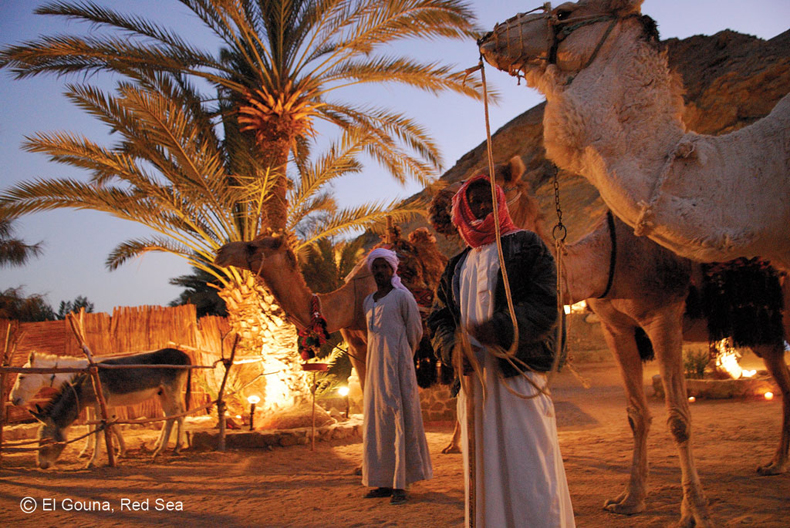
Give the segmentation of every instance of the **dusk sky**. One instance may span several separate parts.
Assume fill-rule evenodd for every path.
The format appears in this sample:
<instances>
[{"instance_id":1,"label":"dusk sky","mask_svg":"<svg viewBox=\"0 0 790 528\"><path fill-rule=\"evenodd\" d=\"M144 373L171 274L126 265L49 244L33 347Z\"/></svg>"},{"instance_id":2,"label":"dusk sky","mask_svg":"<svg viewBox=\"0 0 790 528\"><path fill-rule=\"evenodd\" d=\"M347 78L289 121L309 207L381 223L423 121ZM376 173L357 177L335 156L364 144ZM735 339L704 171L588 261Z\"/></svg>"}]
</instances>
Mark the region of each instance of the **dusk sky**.
<instances>
[{"instance_id":1,"label":"dusk sky","mask_svg":"<svg viewBox=\"0 0 790 528\"><path fill-rule=\"evenodd\" d=\"M95 212L64 210L25 216L14 223L15 235L30 243L43 242L44 254L22 268L0 268L0 290L22 286L26 295L41 294L56 311L60 302L84 295L95 304L95 310L111 313L115 306L165 305L179 296L181 289L168 284L168 279L191 272L185 261L172 255L150 254L110 273L103 263L117 243L151 233L144 227ZM23 152L20 147L25 137L40 132L71 131L110 145L104 126L71 105L62 94L65 83L81 81L77 78L59 79L49 75L18 81L6 70L0 72L0 188L39 178L69 177L87 179L87 173L49 162L44 155ZM790 25L790 0L646 0L641 9L657 21L662 39L700 34L709 35L728 29L769 39L787 30ZM445 170L451 168L459 157L485 140L483 104L454 95L433 96L394 85L336 97L347 101L361 98L405 112L426 126L442 149ZM87 30L87 26L32 14L34 7L48 3L40 0L0 0L0 43L4 46L36 38L40 34L68 33ZM417 184L401 186L371 162L361 174L339 181L334 188L339 203L349 206L372 200L402 199L421 190ZM210 38L199 20L175 0L106 0L97 2L123 12L133 12L177 29L189 39ZM509 76L490 67L486 69L489 85L501 94L500 105L491 109L491 127L494 132L511 119L542 101L542 96ZM402 49L423 60L443 60L460 70L476 65L479 55L474 41L413 43ZM540 5L538 1L510 0L472 0L480 28L491 30L495 23Z\"/></svg>"}]
</instances>

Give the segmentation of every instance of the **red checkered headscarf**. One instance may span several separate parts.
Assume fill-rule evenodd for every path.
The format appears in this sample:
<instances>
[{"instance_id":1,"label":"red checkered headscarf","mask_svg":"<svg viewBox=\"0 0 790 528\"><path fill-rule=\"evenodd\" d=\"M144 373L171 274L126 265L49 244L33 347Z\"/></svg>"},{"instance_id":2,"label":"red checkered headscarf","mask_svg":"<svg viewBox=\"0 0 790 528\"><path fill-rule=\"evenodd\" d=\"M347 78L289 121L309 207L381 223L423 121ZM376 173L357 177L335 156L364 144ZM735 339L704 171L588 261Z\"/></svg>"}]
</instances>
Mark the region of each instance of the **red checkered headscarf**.
<instances>
[{"instance_id":1,"label":"red checkered headscarf","mask_svg":"<svg viewBox=\"0 0 790 528\"><path fill-rule=\"evenodd\" d=\"M476 181L483 180L490 185L490 181L487 176L481 174L467 180L452 198L452 222L457 228L464 241L473 248L479 247L495 241L496 237L496 232L493 214L489 214L484 220L478 220L473 214L468 202L467 191L470 185ZM496 184L497 200L497 210L500 226L500 232L502 236L520 229L513 222L509 214L504 191L500 186Z\"/></svg>"}]
</instances>

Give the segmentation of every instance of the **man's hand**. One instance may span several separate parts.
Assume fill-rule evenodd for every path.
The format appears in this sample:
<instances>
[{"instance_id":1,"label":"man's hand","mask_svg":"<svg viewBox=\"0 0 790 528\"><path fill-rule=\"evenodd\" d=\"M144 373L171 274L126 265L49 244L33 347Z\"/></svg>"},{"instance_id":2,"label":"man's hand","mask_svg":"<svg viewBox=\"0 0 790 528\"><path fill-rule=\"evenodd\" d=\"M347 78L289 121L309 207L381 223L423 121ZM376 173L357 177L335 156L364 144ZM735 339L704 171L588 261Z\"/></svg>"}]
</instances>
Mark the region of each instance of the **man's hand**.
<instances>
[{"instance_id":1,"label":"man's hand","mask_svg":"<svg viewBox=\"0 0 790 528\"><path fill-rule=\"evenodd\" d=\"M470 325L467 330L470 336L474 337L479 342L484 345L494 345L498 344L498 341L496 332L496 328L492 320Z\"/></svg>"}]
</instances>

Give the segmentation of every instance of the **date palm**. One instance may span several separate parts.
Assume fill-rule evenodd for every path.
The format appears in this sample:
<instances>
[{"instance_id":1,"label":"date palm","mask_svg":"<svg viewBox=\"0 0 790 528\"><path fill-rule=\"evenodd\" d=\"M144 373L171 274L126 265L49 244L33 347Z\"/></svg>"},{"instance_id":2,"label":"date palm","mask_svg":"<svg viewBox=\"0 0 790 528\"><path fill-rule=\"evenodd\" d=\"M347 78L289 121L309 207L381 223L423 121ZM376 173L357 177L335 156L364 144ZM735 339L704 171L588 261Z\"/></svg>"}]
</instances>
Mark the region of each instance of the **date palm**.
<instances>
[{"instance_id":1,"label":"date palm","mask_svg":"<svg viewBox=\"0 0 790 528\"><path fill-rule=\"evenodd\" d=\"M5 218L0 218L0 267L11 266L21 266L27 263L32 257L36 257L40 255L42 250L41 243L29 244L18 238L14 238L13 234L14 230L12 220Z\"/></svg>"},{"instance_id":2,"label":"date palm","mask_svg":"<svg viewBox=\"0 0 790 528\"><path fill-rule=\"evenodd\" d=\"M392 44L409 39L468 38L476 35L473 27L474 15L466 2L459 0L180 0L217 38L220 46L206 47L204 42L189 42L169 29L137 15L125 15L102 6L97 2L55 2L37 9L36 13L91 23L91 34L87 37L76 35L52 35L0 50L0 67L9 68L20 78L46 73L88 75L103 71L135 77L142 71L206 81L229 102L227 119L236 119L240 129L257 147L261 164L272 169L256 176L271 186L271 198L261 205L262 225L280 231L287 228L289 205L287 167L292 154L301 157L318 121L325 121L352 137L366 137L364 152L383 166L398 180L414 179L425 184L442 164L437 147L421 126L401 113L340 99L347 88L368 83L393 83L437 93L447 90L479 98L479 82L438 63L424 63L393 53Z\"/></svg>"},{"instance_id":3,"label":"date palm","mask_svg":"<svg viewBox=\"0 0 790 528\"><path fill-rule=\"evenodd\" d=\"M213 112L190 84L173 75L141 74L133 81L120 81L112 94L90 85L68 85L66 97L114 131L112 146L104 146L71 132L39 133L23 144L28 151L46 154L55 162L87 170L91 174L87 181L65 178L43 179L20 183L0 193L0 217L14 219L22 215L57 209L89 209L148 226L153 236L122 241L110 254L105 264L113 270L133 258L154 251L169 253L186 259L190 265L217 279L221 285L220 296L226 301L232 328L242 336L247 354L269 353L291 367L284 382L291 392L306 394L307 387L297 367L296 336L292 325L284 323L284 315L252 274L235 268L218 268L212 265L216 250L227 242L251 239L261 228L260 210L272 194L269 167L233 133L235 122L226 123L217 117L225 115L222 104ZM321 216L322 230L307 230L308 238L290 237L297 252L325 237L331 237L383 223L388 214L402 221L420 209L419 203L408 208L392 204L366 204L350 209L339 209L324 189L334 179L362 169L355 159L366 148L370 136L355 136L350 132L321 156L301 161L288 195L293 206L286 226L293 230L317 215Z\"/></svg>"}]
</instances>

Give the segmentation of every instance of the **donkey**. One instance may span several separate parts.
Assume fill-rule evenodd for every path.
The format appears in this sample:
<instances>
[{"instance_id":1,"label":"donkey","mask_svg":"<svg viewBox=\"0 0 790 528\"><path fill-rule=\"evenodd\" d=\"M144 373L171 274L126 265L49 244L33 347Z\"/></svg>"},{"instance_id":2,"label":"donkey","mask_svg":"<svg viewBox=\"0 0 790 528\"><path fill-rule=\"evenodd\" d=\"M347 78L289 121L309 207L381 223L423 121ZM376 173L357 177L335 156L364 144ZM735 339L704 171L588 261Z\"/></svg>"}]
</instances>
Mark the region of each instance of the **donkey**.
<instances>
[{"instance_id":1,"label":"donkey","mask_svg":"<svg viewBox=\"0 0 790 528\"><path fill-rule=\"evenodd\" d=\"M49 374L41 373L23 373L19 374L11 392L10 398L13 405L18 406L24 405L30 400L44 387L48 387L57 391L67 382L71 381L78 373L61 372ZM56 368L60 367L73 368L85 368L88 364L88 359L32 352L23 368ZM99 429L94 426L95 434L88 436L85 446L78 456L81 458L87 456L90 451L97 448L101 449L101 442L97 442ZM119 427L112 427L114 436L118 443L121 457L126 456L126 444ZM89 421L95 419L94 407L87 407L87 417ZM113 412L112 419L116 418Z\"/></svg>"},{"instance_id":2,"label":"donkey","mask_svg":"<svg viewBox=\"0 0 790 528\"><path fill-rule=\"evenodd\" d=\"M107 406L136 405L158 394L166 418L188 411L191 392L191 370L172 368L147 368L103 369L98 372ZM40 468L46 469L53 465L64 449L67 429L77 418L82 410L91 404L95 405L95 395L90 374L84 373L76 376L69 382L64 383L48 405L42 410L32 413L43 425L39 431L39 449L37 453L37 463ZM176 349L168 348L152 352L139 354L103 361L108 365L190 365L191 361L186 353ZM178 424L175 453L180 452L183 436L183 416L167 419L157 442L158 446L153 455L155 459L167 446L174 419ZM86 467L95 467L100 449L95 449L93 456ZM185 388L186 392L185 402L181 394Z\"/></svg>"}]
</instances>

